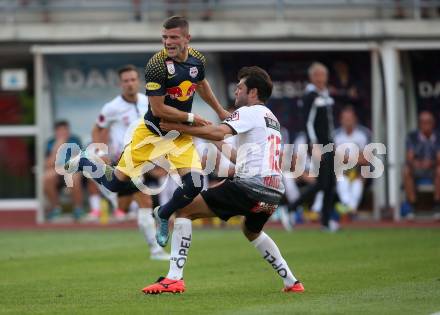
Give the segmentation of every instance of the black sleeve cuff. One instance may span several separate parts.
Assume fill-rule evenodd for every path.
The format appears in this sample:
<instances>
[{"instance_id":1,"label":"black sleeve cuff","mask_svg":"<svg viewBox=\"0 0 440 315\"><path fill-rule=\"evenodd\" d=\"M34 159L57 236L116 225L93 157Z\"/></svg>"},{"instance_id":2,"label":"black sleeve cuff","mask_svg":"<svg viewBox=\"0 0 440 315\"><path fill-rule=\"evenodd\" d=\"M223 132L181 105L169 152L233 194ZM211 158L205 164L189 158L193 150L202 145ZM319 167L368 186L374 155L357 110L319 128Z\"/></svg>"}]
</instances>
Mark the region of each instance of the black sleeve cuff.
<instances>
[{"instance_id":1,"label":"black sleeve cuff","mask_svg":"<svg viewBox=\"0 0 440 315\"><path fill-rule=\"evenodd\" d=\"M233 135L237 135L238 133L231 125L226 122L222 122L221 124L224 124L230 127L233 132Z\"/></svg>"}]
</instances>

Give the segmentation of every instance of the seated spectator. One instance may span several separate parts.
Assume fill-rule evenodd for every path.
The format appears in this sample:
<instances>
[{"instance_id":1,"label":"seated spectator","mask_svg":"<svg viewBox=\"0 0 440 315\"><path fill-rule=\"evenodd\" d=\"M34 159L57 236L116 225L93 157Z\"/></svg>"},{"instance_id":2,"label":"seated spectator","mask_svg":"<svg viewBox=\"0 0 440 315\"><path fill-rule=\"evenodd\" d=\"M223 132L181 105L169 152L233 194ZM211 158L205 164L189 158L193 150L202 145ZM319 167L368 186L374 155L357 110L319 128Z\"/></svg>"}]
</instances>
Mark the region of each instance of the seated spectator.
<instances>
[{"instance_id":1,"label":"seated spectator","mask_svg":"<svg viewBox=\"0 0 440 315\"><path fill-rule=\"evenodd\" d=\"M408 215L413 216L413 212L416 204L416 182L429 180L428 181L434 184L434 197L435 209L437 212L440 208L440 139L438 134L434 131L435 125L435 120L433 114L428 111L422 111L419 115L418 126L418 130L413 131L408 134L406 142L406 162L404 168L404 185L406 196L406 201L402 207L402 216Z\"/></svg>"},{"instance_id":2,"label":"seated spectator","mask_svg":"<svg viewBox=\"0 0 440 315\"><path fill-rule=\"evenodd\" d=\"M348 104L357 105L360 99L359 90L355 81L351 75L350 71L349 66L346 62L340 61L336 61L333 65L335 76L332 81L332 83L329 83L329 90L331 95L334 99L336 103L340 103L341 105Z\"/></svg>"},{"instance_id":3,"label":"seated spectator","mask_svg":"<svg viewBox=\"0 0 440 315\"><path fill-rule=\"evenodd\" d=\"M287 205L290 211L284 208L280 208L280 220L285 230L290 231L295 223L301 223L304 219L308 221L318 221L319 219L323 203L324 194L322 190L316 193L312 200L306 200L311 203L308 208L309 211L304 211L303 206L296 208L295 203L300 197L300 185L313 185L316 181L316 177L310 175L311 162L311 158L307 142L307 137L305 132L299 132L295 138L291 161L290 170L292 173L287 176L284 170L283 182L285 187L285 196L287 201ZM288 143L288 137L285 137L285 142ZM283 165L282 163L283 155L280 163ZM301 145L303 148L299 149Z\"/></svg>"},{"instance_id":4,"label":"seated spectator","mask_svg":"<svg viewBox=\"0 0 440 315\"><path fill-rule=\"evenodd\" d=\"M58 217L63 212L59 201L59 188L64 182L64 178L56 172L55 167L56 154L61 145L65 143L74 143L81 146L79 138L71 135L68 121L59 121L55 123L55 136L48 140L46 147L46 153L44 177L44 191L50 206L50 210L47 216L48 221ZM69 190L71 190L74 208L73 209L73 215L75 220L79 220L83 213L82 205L83 201L82 188L82 179L81 174L77 173L73 175L73 187ZM66 157L66 163L70 158L69 153Z\"/></svg>"},{"instance_id":5,"label":"seated spectator","mask_svg":"<svg viewBox=\"0 0 440 315\"><path fill-rule=\"evenodd\" d=\"M336 149L340 145L346 143L353 143L359 147L359 155L357 165L353 168L344 172L342 179L337 180L337 192L340 202L336 206L337 211L342 214L347 213L353 214L357 211L363 195L364 179L360 175L360 166L364 165L368 165L368 162L363 154L363 149L370 141L370 130L363 126L359 125L357 117L353 107L349 106L341 110L340 119L340 123L341 127L336 130L334 140ZM347 156L343 156L344 160L348 158Z\"/></svg>"}]
</instances>

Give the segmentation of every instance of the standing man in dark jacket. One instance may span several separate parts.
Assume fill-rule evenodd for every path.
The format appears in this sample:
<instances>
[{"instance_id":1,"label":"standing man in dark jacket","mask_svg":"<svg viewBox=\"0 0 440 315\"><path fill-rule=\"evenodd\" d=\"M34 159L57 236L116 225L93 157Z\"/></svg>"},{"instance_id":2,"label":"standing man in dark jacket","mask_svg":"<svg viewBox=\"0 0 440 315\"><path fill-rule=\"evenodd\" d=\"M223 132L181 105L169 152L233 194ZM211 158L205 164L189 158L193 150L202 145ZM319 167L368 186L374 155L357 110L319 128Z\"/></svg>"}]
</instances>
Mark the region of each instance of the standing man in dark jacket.
<instances>
[{"instance_id":1,"label":"standing man in dark jacket","mask_svg":"<svg viewBox=\"0 0 440 315\"><path fill-rule=\"evenodd\" d=\"M334 150L321 150L328 144L333 143L333 133L334 129L333 114L333 107L334 101L330 96L327 88L328 76L328 70L323 64L316 62L309 67L308 72L310 82L307 86L302 100L302 104L305 123L305 129L308 142L312 147L312 159L317 154L321 154L321 158L319 168L319 172L316 183L308 187L294 203L290 205L290 211L294 211L298 206L318 192L322 190L324 193L321 221L322 226L333 231L339 229L335 221L329 224L331 211L333 211L336 179L334 169ZM322 145L320 150L317 145Z\"/></svg>"}]
</instances>

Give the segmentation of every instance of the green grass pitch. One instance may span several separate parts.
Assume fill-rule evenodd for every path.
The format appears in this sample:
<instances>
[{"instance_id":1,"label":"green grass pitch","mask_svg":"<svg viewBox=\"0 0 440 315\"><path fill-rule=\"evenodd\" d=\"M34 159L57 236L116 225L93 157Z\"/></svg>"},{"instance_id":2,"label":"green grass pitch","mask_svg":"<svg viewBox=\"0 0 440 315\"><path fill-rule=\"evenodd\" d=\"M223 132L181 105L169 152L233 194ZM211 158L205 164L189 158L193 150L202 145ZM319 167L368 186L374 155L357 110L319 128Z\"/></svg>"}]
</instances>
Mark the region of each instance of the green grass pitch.
<instances>
[{"instance_id":1,"label":"green grass pitch","mask_svg":"<svg viewBox=\"0 0 440 315\"><path fill-rule=\"evenodd\" d=\"M324 233L317 230L300 230L289 234L279 230L267 230L275 240L294 272L304 284L306 292L302 294L281 294L282 282L267 263L261 258L253 246L237 230L194 230L192 245L184 275L187 291L180 295L145 296L140 290L168 271L168 262L149 262L147 249L140 234L133 230L0 232L0 314L253 314L430 314L440 311L440 229L373 229L369 230L344 230L337 234Z\"/></svg>"}]
</instances>

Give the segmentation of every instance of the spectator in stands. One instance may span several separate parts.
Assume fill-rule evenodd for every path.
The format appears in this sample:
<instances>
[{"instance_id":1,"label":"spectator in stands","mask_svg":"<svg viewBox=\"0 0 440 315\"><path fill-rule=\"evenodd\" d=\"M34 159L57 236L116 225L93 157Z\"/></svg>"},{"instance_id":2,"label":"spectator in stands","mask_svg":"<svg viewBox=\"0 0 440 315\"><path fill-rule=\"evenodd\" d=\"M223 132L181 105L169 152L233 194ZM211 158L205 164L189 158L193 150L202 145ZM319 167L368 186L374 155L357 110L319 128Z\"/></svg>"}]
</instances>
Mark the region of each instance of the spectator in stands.
<instances>
[{"instance_id":1,"label":"spectator in stands","mask_svg":"<svg viewBox=\"0 0 440 315\"><path fill-rule=\"evenodd\" d=\"M59 187L63 184L64 178L56 172L55 168L56 154L61 145L67 143L74 143L81 146L79 138L71 134L69 124L68 122L63 120L55 123L54 130L55 136L48 140L46 147L46 153L44 179L44 191L50 206L50 211L47 216L48 221L58 217L63 212L59 201ZM73 186L71 189L74 208L73 209L73 215L75 220L79 220L83 213L82 205L83 201L82 188L82 176L78 173L73 175ZM67 154L65 163L70 159L70 155Z\"/></svg>"},{"instance_id":2,"label":"spectator in stands","mask_svg":"<svg viewBox=\"0 0 440 315\"><path fill-rule=\"evenodd\" d=\"M187 0L166 0L166 7L168 16L179 15L184 16L188 16L188 11L191 13L194 9L201 8L197 5L202 5L202 10L200 10L201 14L200 18L204 21L211 21L213 13L212 9L215 5L216 0L202 0L201 3L193 3L195 6L191 9L191 3Z\"/></svg>"},{"instance_id":3,"label":"spectator in stands","mask_svg":"<svg viewBox=\"0 0 440 315\"><path fill-rule=\"evenodd\" d=\"M142 15L141 4L141 0L132 0L132 2L134 13L134 19L137 23L138 22L142 21Z\"/></svg>"},{"instance_id":4,"label":"spectator in stands","mask_svg":"<svg viewBox=\"0 0 440 315\"><path fill-rule=\"evenodd\" d=\"M393 17L396 19L403 19L409 16L405 9L409 9L410 13L412 13L416 18L420 14L420 18L429 18L432 16L436 17L438 13L438 8L436 5L432 6L430 4L431 0L424 0L414 1L408 5L408 3L403 3L406 1L398 0L394 0L394 6L395 8ZM420 11L418 15L416 11Z\"/></svg>"},{"instance_id":5,"label":"spectator in stands","mask_svg":"<svg viewBox=\"0 0 440 315\"><path fill-rule=\"evenodd\" d=\"M357 102L359 98L359 93L358 89L351 76L348 64L343 61L336 61L333 65L334 70L336 75L332 84L329 84L329 89L330 93L337 103L339 101L344 102L344 104L353 104Z\"/></svg>"},{"instance_id":6,"label":"spectator in stands","mask_svg":"<svg viewBox=\"0 0 440 315\"><path fill-rule=\"evenodd\" d=\"M51 22L51 18L49 8L49 1L51 0L39 0L39 4L41 8L42 17L42 21L45 23L47 23Z\"/></svg>"},{"instance_id":7,"label":"spectator in stands","mask_svg":"<svg viewBox=\"0 0 440 315\"><path fill-rule=\"evenodd\" d=\"M340 117L340 110L349 103L356 108L357 113L364 117L363 113L364 109L362 105L360 91L358 87L358 82L355 81L349 67L348 63L344 61L338 60L331 65L334 70L334 75L332 75L329 85L329 90L330 96L334 99L335 103L335 113L336 117Z\"/></svg>"},{"instance_id":8,"label":"spectator in stands","mask_svg":"<svg viewBox=\"0 0 440 315\"><path fill-rule=\"evenodd\" d=\"M344 172L342 179L337 181L337 193L339 197L340 203L336 204L336 208L340 214L344 214L348 213L352 214L356 212L362 198L364 185L364 180L360 175L360 166L369 164L363 153L364 148L370 141L370 132L366 127L359 125L357 117L353 107L347 106L341 111L340 118L340 123L341 127L336 130L334 139L336 148L342 144L347 143L354 143L359 149L359 155L357 165L353 168ZM345 156L340 159L347 160L348 156Z\"/></svg>"},{"instance_id":9,"label":"spectator in stands","mask_svg":"<svg viewBox=\"0 0 440 315\"><path fill-rule=\"evenodd\" d=\"M434 196L435 210L438 211L440 207L440 136L434 131L435 125L435 120L433 114L428 111L423 111L419 114L418 129L409 133L406 142L406 163L404 167L404 185L406 196L406 201L402 206L402 216L408 215L413 216L413 212L416 204L416 186L417 182L423 181L427 180L434 183Z\"/></svg>"},{"instance_id":10,"label":"spectator in stands","mask_svg":"<svg viewBox=\"0 0 440 315\"><path fill-rule=\"evenodd\" d=\"M401 0L395 0L394 3L395 9L393 17L396 19L401 19L405 18L405 11L402 5Z\"/></svg>"},{"instance_id":11,"label":"spectator in stands","mask_svg":"<svg viewBox=\"0 0 440 315\"><path fill-rule=\"evenodd\" d=\"M166 0L167 16L170 17L176 15L182 16L185 17L187 16L187 12L188 0Z\"/></svg>"},{"instance_id":12,"label":"spectator in stands","mask_svg":"<svg viewBox=\"0 0 440 315\"><path fill-rule=\"evenodd\" d=\"M205 8L204 9L202 13L202 17L201 17L203 21L210 21L212 18L213 13L212 8L213 3L209 3L212 1L210 0L203 0L203 4Z\"/></svg>"}]
</instances>

